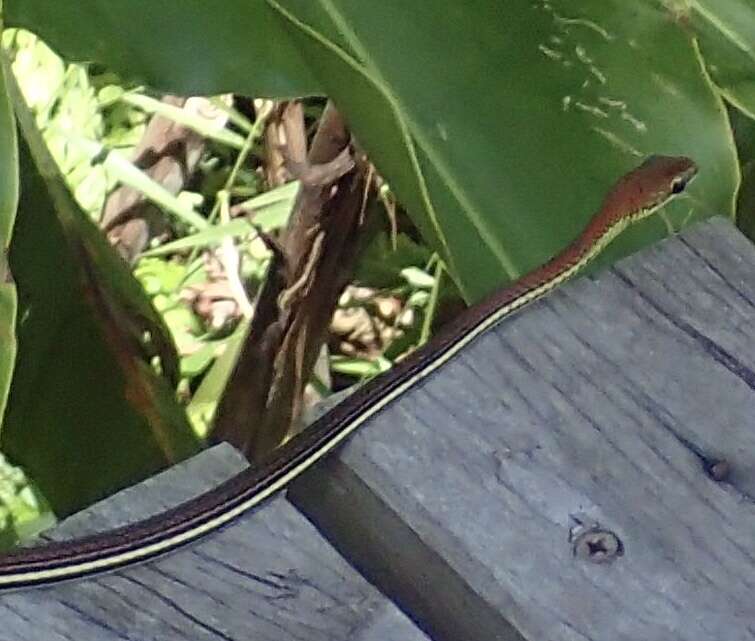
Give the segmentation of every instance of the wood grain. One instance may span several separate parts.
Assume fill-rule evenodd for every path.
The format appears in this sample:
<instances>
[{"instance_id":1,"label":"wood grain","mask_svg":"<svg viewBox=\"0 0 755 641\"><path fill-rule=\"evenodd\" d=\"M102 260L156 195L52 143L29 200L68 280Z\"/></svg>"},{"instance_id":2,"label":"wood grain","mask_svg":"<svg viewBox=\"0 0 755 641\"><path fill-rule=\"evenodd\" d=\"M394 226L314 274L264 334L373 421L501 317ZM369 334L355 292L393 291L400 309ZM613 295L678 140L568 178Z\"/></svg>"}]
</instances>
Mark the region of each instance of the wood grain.
<instances>
[{"instance_id":1,"label":"wood grain","mask_svg":"<svg viewBox=\"0 0 755 641\"><path fill-rule=\"evenodd\" d=\"M289 495L366 575L422 622L435 639L600 639L648 641L674 639L755 639L755 509L752 498L755 479L755 387L752 366L755 355L755 250L727 223L716 220L631 258L610 271L571 283L483 336L427 382L384 411L334 458L295 484ZM611 563L595 564L574 556L570 536L579 520L619 536L625 553ZM716 482L706 474L706 463L725 458L732 471L728 482Z\"/></svg>"},{"instance_id":2,"label":"wood grain","mask_svg":"<svg viewBox=\"0 0 755 641\"><path fill-rule=\"evenodd\" d=\"M426 641L426 637L389 601L359 576L280 495L254 516L198 545L148 564L88 580L70 582L47 588L5 594L0 597L0 641L137 639L141 641L215 641L220 640L295 641ZM176 504L228 478L246 465L244 458L228 445L222 445L65 521L50 538L61 539L122 525Z\"/></svg>"}]
</instances>

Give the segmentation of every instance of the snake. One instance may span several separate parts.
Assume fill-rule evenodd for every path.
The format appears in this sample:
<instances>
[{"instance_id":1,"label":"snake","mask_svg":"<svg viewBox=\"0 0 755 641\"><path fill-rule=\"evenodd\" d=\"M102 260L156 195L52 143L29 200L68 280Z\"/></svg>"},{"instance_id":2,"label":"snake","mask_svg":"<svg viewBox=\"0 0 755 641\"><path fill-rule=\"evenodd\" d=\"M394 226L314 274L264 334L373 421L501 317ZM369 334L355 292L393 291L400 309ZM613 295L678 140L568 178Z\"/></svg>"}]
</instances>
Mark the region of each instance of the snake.
<instances>
[{"instance_id":1,"label":"snake","mask_svg":"<svg viewBox=\"0 0 755 641\"><path fill-rule=\"evenodd\" d=\"M698 172L696 162L684 156L653 155L620 178L606 194L601 205L575 240L551 259L462 313L438 332L431 340L383 374L368 381L347 398L275 451L259 466L249 467L218 486L174 508L124 527L73 540L47 543L37 547L19 548L0 555L0 591L51 584L59 581L80 578L146 561L197 541L244 516L336 449L359 428L382 410L434 373L473 341L519 309L550 292L582 269L626 228L656 212L685 189Z\"/></svg>"}]
</instances>

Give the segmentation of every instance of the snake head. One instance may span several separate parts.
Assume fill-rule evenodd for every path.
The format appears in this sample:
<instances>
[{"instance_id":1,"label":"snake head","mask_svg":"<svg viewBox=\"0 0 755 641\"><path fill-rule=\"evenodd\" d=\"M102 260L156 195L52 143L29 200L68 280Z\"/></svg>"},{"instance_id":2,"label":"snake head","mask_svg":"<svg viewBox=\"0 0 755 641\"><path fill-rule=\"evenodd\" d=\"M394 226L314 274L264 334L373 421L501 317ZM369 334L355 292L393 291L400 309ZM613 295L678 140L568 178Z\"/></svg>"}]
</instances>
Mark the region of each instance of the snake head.
<instances>
[{"instance_id":1,"label":"snake head","mask_svg":"<svg viewBox=\"0 0 755 641\"><path fill-rule=\"evenodd\" d=\"M611 219L629 218L636 221L650 215L686 189L698 172L698 167L692 159L682 156L651 155L643 163L620 179L606 197L602 209Z\"/></svg>"}]
</instances>

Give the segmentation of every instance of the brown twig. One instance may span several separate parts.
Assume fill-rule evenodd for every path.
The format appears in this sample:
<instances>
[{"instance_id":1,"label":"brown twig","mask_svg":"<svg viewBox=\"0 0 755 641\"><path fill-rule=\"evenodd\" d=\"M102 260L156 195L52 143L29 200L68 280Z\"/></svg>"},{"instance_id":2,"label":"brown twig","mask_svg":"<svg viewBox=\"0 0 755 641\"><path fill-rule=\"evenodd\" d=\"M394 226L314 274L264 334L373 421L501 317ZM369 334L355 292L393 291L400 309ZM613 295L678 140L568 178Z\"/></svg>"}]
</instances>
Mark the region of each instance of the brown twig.
<instances>
[{"instance_id":1,"label":"brown twig","mask_svg":"<svg viewBox=\"0 0 755 641\"><path fill-rule=\"evenodd\" d=\"M265 235L261 236L273 253L267 278L259 297L249 333L230 382L220 402L212 435L213 440L228 440L253 460L260 460L292 434L301 411L302 397L324 339L339 296L348 281L364 227L365 192L367 188L367 164L355 156L346 124L331 103L327 105L305 164L288 159L288 164L302 182L284 239L279 243Z\"/></svg>"}]
</instances>

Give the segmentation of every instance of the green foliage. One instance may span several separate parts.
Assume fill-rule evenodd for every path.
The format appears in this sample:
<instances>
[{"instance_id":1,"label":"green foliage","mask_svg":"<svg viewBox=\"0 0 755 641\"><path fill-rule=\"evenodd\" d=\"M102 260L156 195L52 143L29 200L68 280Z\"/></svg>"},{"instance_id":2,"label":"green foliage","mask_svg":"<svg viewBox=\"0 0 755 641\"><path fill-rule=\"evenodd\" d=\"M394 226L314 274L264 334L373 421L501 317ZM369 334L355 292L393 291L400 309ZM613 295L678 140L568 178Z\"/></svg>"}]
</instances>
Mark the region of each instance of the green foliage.
<instances>
[{"instance_id":1,"label":"green foliage","mask_svg":"<svg viewBox=\"0 0 755 641\"><path fill-rule=\"evenodd\" d=\"M156 309L162 316L166 323L180 353L192 352L197 336L203 332L201 323L180 298L181 287L189 275L190 269L184 264L154 258L142 258L133 273L141 283ZM190 271L195 280L201 278L203 270ZM181 371L185 376L185 367L182 360Z\"/></svg>"},{"instance_id":2,"label":"green foliage","mask_svg":"<svg viewBox=\"0 0 755 641\"><path fill-rule=\"evenodd\" d=\"M140 332L123 321L132 315L145 323L156 345L164 333L160 321L127 269L71 197L35 125L32 115L22 104L17 92L11 93L23 134L20 157L21 195L9 259L19 291L18 357L2 432L3 450L29 471L58 515L66 514L196 452L199 444L166 381L137 359L123 345L139 338ZM160 354L164 372L176 357L165 342Z\"/></svg>"},{"instance_id":3,"label":"green foliage","mask_svg":"<svg viewBox=\"0 0 755 641\"><path fill-rule=\"evenodd\" d=\"M384 232L376 235L372 241L365 250L360 258L355 275L355 281L375 287L383 288L394 287L401 284L400 273L402 269L408 269L423 266L430 260L431 252L428 248L414 241L405 234L398 234L392 238L389 233Z\"/></svg>"},{"instance_id":4,"label":"green foliage","mask_svg":"<svg viewBox=\"0 0 755 641\"><path fill-rule=\"evenodd\" d=\"M30 481L22 469L11 465L0 453L0 549L6 549L12 547L20 541L31 538L41 531L50 527L55 523L55 518L49 506L40 492Z\"/></svg>"},{"instance_id":5,"label":"green foliage","mask_svg":"<svg viewBox=\"0 0 755 641\"><path fill-rule=\"evenodd\" d=\"M688 198L668 208L665 221L651 219L622 237L605 256L605 262L712 212L732 215L738 174L722 102L706 75L699 52L686 26L691 24L705 34L704 52L722 63L731 60L733 41L752 41L751 22L741 19L752 3L730 0L705 13L650 1L584 0L578 3L519 1L495 4L486 0L444 5L444 11L429 12L412 3L341 0L324 4L298 0L269 0L225 5L235 23L225 23L209 5L184 4L158 51L137 59L129 53L137 46L150 53L157 24L163 25L163 8L101 0L78 4L79 10L104 19L75 22L46 0L11 1L7 12L13 23L32 25L69 55L101 59L133 77L148 78L153 85L189 91L227 89L257 96L279 83L300 94L312 91L312 81L333 98L426 239L443 258L468 302L477 300L497 286L544 261L571 240L595 210L606 188L647 153L681 153L695 157L703 169ZM240 28L255 17L254 48L267 41L282 57L274 62L258 51L277 73L275 83L255 65L228 65L250 51L236 41ZM193 33L200 18L206 25L204 41L212 74L197 74L193 57L185 56L185 40L176 37L172 29ZM138 33L118 33L104 25L122 25L133 11L141 11ZM736 71L752 70L752 61L740 54ZM720 72L720 78L734 78L734 71Z\"/></svg>"},{"instance_id":6,"label":"green foliage","mask_svg":"<svg viewBox=\"0 0 755 641\"><path fill-rule=\"evenodd\" d=\"M15 58L12 67L15 76L23 79L21 86L25 101L34 114L37 127L42 131L46 143L72 190L79 204L92 216L99 215L107 190L114 185L102 167L93 167L89 155L70 143L70 139L66 132L74 131L83 136L94 138L103 135L103 122L95 92L84 69L75 65L67 65L40 40L28 32L9 31L4 34L3 42Z\"/></svg>"}]
</instances>

